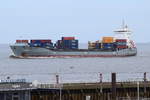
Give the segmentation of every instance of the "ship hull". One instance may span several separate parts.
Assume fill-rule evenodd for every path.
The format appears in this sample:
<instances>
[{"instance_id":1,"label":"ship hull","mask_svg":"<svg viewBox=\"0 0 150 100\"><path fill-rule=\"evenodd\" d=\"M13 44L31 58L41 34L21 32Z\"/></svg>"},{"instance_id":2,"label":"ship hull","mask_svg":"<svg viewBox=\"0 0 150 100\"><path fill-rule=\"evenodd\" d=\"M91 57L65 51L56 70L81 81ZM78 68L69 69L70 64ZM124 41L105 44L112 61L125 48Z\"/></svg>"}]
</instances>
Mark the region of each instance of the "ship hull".
<instances>
[{"instance_id":1,"label":"ship hull","mask_svg":"<svg viewBox=\"0 0 150 100\"><path fill-rule=\"evenodd\" d=\"M93 50L51 50L46 48L36 47L31 47L27 45L12 45L10 46L14 54L15 55L11 57L22 58L39 57L61 57L59 58L64 57L118 57L135 56L137 54L137 50L136 48L132 48L124 49L116 51L109 51Z\"/></svg>"}]
</instances>

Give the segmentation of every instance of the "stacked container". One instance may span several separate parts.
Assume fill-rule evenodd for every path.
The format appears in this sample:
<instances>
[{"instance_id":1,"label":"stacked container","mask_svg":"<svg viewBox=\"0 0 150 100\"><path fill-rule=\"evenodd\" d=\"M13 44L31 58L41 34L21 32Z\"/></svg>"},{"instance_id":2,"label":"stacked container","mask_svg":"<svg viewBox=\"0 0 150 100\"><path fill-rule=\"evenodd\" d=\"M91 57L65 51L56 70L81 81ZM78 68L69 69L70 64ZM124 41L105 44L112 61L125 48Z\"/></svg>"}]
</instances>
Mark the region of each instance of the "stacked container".
<instances>
[{"instance_id":1,"label":"stacked container","mask_svg":"<svg viewBox=\"0 0 150 100\"><path fill-rule=\"evenodd\" d=\"M62 49L63 48L62 41L63 40L58 40L55 45L56 48L58 49Z\"/></svg>"},{"instance_id":2,"label":"stacked container","mask_svg":"<svg viewBox=\"0 0 150 100\"><path fill-rule=\"evenodd\" d=\"M89 41L88 44L88 49L101 49L101 42L100 41L92 42Z\"/></svg>"},{"instance_id":3,"label":"stacked container","mask_svg":"<svg viewBox=\"0 0 150 100\"><path fill-rule=\"evenodd\" d=\"M123 49L127 48L127 39L116 39L116 44L118 49Z\"/></svg>"},{"instance_id":4,"label":"stacked container","mask_svg":"<svg viewBox=\"0 0 150 100\"><path fill-rule=\"evenodd\" d=\"M75 40L75 37L62 37L62 41L67 40Z\"/></svg>"},{"instance_id":5,"label":"stacked container","mask_svg":"<svg viewBox=\"0 0 150 100\"><path fill-rule=\"evenodd\" d=\"M114 41L114 37L103 37L102 40L103 43L113 43Z\"/></svg>"},{"instance_id":6,"label":"stacked container","mask_svg":"<svg viewBox=\"0 0 150 100\"><path fill-rule=\"evenodd\" d=\"M88 45L88 49L95 49L96 43L94 42L90 42L89 40Z\"/></svg>"},{"instance_id":7,"label":"stacked container","mask_svg":"<svg viewBox=\"0 0 150 100\"><path fill-rule=\"evenodd\" d=\"M103 50L114 50L115 48L114 43L103 43Z\"/></svg>"},{"instance_id":8,"label":"stacked container","mask_svg":"<svg viewBox=\"0 0 150 100\"><path fill-rule=\"evenodd\" d=\"M114 37L103 37L102 42L102 46L103 50L114 50L115 48L114 44L115 46L114 41Z\"/></svg>"},{"instance_id":9,"label":"stacked container","mask_svg":"<svg viewBox=\"0 0 150 100\"><path fill-rule=\"evenodd\" d=\"M78 40L75 40L75 37L62 37L62 40L58 40L56 44L56 48L61 49L78 49Z\"/></svg>"},{"instance_id":10,"label":"stacked container","mask_svg":"<svg viewBox=\"0 0 150 100\"><path fill-rule=\"evenodd\" d=\"M16 40L16 43L28 43L28 40Z\"/></svg>"},{"instance_id":11,"label":"stacked container","mask_svg":"<svg viewBox=\"0 0 150 100\"><path fill-rule=\"evenodd\" d=\"M97 43L96 41L95 46L96 49L101 49L101 43Z\"/></svg>"},{"instance_id":12,"label":"stacked container","mask_svg":"<svg viewBox=\"0 0 150 100\"><path fill-rule=\"evenodd\" d=\"M52 44L51 40L47 39L48 40L31 40L30 42L30 46L37 47L51 48L53 48L53 42Z\"/></svg>"},{"instance_id":13,"label":"stacked container","mask_svg":"<svg viewBox=\"0 0 150 100\"><path fill-rule=\"evenodd\" d=\"M63 40L63 48L66 49L78 49L78 40Z\"/></svg>"}]
</instances>

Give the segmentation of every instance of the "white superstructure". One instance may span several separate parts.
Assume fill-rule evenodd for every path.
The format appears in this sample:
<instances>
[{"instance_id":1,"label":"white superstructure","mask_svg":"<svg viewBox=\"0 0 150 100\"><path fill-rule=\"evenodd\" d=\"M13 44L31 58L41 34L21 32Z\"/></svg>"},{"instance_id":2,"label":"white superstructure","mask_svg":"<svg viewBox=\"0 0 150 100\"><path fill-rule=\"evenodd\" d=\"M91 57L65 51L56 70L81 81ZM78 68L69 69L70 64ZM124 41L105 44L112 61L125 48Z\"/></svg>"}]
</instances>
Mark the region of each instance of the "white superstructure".
<instances>
[{"instance_id":1,"label":"white superstructure","mask_svg":"<svg viewBox=\"0 0 150 100\"><path fill-rule=\"evenodd\" d=\"M135 45L131 38L132 32L128 27L127 24L126 26L123 20L122 27L121 28L116 30L115 32L114 30L115 34L115 39L126 39L127 41L127 46L132 48L136 46Z\"/></svg>"}]
</instances>

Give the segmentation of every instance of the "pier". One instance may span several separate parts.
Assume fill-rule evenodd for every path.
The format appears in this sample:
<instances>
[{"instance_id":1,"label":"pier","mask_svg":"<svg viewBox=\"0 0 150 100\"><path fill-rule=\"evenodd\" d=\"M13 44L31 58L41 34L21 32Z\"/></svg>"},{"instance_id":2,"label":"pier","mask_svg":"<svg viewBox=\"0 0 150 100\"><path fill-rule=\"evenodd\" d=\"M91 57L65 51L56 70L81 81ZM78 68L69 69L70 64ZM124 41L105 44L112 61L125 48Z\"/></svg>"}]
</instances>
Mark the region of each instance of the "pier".
<instances>
[{"instance_id":1,"label":"pier","mask_svg":"<svg viewBox=\"0 0 150 100\"><path fill-rule=\"evenodd\" d=\"M89 83L59 83L58 75L56 79L56 84L35 84L23 81L1 82L0 85L0 100L150 100L150 81L147 81L146 78L146 73L144 73L143 81L122 82L117 82L116 79L116 73L112 73L111 78L111 82L102 82L102 80L99 81L101 82Z\"/></svg>"}]
</instances>

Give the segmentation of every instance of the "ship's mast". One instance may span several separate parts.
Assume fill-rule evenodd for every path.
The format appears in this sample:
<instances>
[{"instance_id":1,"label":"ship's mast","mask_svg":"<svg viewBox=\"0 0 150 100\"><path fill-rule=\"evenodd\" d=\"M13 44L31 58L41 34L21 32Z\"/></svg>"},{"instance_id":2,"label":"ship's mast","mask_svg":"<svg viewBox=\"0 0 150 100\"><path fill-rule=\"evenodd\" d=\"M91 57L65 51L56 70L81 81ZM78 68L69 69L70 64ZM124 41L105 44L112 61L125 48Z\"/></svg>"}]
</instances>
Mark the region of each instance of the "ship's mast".
<instances>
[{"instance_id":1,"label":"ship's mast","mask_svg":"<svg viewBox=\"0 0 150 100\"><path fill-rule=\"evenodd\" d=\"M125 23L123 19L122 23L122 27L125 27Z\"/></svg>"}]
</instances>

